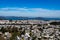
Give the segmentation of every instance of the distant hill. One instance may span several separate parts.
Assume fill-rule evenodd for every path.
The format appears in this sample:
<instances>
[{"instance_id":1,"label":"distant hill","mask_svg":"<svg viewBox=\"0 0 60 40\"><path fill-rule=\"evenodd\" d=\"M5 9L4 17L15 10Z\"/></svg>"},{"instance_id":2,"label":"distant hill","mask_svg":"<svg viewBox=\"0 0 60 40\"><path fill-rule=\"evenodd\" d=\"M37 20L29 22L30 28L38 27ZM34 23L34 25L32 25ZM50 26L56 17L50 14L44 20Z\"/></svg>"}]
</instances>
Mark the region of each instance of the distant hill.
<instances>
[{"instance_id":1,"label":"distant hill","mask_svg":"<svg viewBox=\"0 0 60 40\"><path fill-rule=\"evenodd\" d=\"M52 18L40 17L22 17L10 16L0 16L0 20L60 20L60 18Z\"/></svg>"}]
</instances>

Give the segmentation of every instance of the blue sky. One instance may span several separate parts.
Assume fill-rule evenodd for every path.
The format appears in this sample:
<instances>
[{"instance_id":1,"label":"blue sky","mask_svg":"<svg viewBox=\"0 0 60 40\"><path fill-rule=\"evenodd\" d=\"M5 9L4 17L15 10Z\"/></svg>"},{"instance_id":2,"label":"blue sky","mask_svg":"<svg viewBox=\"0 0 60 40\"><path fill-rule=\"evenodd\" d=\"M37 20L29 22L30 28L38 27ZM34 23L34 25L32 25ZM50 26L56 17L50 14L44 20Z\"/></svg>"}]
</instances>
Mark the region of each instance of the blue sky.
<instances>
[{"instance_id":1,"label":"blue sky","mask_svg":"<svg viewBox=\"0 0 60 40\"><path fill-rule=\"evenodd\" d=\"M39 17L60 17L60 0L0 0L0 16L26 16Z\"/></svg>"}]
</instances>

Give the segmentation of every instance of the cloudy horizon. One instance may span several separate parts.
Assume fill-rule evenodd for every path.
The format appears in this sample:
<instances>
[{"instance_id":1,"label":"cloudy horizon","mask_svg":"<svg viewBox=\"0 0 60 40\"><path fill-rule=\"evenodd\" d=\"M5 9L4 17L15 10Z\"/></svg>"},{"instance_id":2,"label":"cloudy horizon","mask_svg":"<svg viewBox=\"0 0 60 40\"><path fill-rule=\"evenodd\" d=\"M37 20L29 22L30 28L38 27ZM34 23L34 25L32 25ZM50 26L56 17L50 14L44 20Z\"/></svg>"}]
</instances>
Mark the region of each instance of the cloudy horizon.
<instances>
[{"instance_id":1,"label":"cloudy horizon","mask_svg":"<svg viewBox=\"0 0 60 40\"><path fill-rule=\"evenodd\" d=\"M55 17L58 18L56 17L60 18L60 1L58 0L0 0L0 16L23 16L27 17L25 16L30 17Z\"/></svg>"},{"instance_id":2,"label":"cloudy horizon","mask_svg":"<svg viewBox=\"0 0 60 40\"><path fill-rule=\"evenodd\" d=\"M0 16L24 16L31 17L29 16L34 17L60 17L59 12L60 14L60 10L52 10L40 8L0 8Z\"/></svg>"}]
</instances>

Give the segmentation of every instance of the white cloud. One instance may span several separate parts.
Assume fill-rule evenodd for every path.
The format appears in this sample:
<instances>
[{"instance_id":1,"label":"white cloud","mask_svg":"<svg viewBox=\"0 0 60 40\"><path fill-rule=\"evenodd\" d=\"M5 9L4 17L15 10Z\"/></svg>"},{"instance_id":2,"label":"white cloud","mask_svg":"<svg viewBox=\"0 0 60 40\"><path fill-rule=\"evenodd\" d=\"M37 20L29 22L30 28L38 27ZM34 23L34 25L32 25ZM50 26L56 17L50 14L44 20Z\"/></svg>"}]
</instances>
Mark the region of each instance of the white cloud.
<instances>
[{"instance_id":1,"label":"white cloud","mask_svg":"<svg viewBox=\"0 0 60 40\"><path fill-rule=\"evenodd\" d=\"M26 16L39 17L60 17L60 10L52 10L40 8L0 8L0 16Z\"/></svg>"}]
</instances>

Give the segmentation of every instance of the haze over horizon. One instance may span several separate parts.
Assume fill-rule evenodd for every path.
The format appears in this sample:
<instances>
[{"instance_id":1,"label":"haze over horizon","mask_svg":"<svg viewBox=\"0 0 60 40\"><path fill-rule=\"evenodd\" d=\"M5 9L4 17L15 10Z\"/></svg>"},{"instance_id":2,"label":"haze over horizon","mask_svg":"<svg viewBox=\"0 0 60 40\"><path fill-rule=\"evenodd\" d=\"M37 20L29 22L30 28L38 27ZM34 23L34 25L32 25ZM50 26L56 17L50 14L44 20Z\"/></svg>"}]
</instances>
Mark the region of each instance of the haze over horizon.
<instances>
[{"instance_id":1,"label":"haze over horizon","mask_svg":"<svg viewBox=\"0 0 60 40\"><path fill-rule=\"evenodd\" d=\"M51 17L54 18L52 17L56 18L60 18L60 0L0 0L0 16L23 16L27 17L25 16L30 17Z\"/></svg>"}]
</instances>

